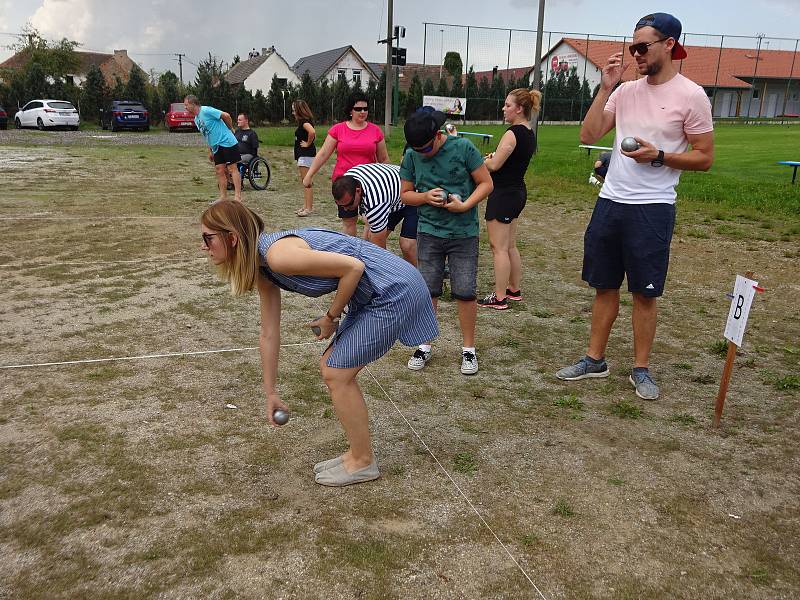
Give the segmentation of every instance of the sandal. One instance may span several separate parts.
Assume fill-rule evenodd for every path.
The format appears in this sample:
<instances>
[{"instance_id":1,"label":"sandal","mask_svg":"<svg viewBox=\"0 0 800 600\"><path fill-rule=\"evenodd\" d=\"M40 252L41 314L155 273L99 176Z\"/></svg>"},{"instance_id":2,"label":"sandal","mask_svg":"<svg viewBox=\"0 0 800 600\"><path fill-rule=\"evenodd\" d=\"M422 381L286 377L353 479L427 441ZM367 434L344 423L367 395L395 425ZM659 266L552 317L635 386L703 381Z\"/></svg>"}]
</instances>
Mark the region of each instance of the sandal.
<instances>
[{"instance_id":1,"label":"sandal","mask_svg":"<svg viewBox=\"0 0 800 600\"><path fill-rule=\"evenodd\" d=\"M296 215L300 217L304 217L309 215L314 211L312 210L307 210L309 209L301 208L303 209L299 209L296 213Z\"/></svg>"}]
</instances>

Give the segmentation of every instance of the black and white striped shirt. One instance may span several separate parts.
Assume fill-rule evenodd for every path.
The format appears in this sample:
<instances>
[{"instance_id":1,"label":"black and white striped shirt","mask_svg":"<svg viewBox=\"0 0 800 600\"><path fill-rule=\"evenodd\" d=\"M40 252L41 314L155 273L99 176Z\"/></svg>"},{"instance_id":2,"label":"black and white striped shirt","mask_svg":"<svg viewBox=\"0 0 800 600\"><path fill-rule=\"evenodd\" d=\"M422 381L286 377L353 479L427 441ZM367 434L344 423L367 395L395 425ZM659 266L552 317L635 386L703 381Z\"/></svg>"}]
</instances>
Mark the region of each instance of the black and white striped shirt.
<instances>
[{"instance_id":1,"label":"black and white striped shirt","mask_svg":"<svg viewBox=\"0 0 800 600\"><path fill-rule=\"evenodd\" d=\"M401 184L398 165L379 163L369 163L357 166L348 170L344 175L354 177L361 185L363 192L359 211L367 219L372 233L378 233L388 228L389 215L406 207L400 200L400 188Z\"/></svg>"}]
</instances>

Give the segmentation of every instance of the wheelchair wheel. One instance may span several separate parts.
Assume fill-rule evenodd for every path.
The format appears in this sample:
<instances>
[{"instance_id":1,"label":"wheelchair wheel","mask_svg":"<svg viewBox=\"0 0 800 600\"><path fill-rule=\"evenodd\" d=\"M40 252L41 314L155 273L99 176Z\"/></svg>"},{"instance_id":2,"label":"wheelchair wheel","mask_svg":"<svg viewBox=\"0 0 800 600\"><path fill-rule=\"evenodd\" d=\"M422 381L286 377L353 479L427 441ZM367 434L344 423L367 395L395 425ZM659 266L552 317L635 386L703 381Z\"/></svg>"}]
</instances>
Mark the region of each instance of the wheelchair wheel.
<instances>
[{"instance_id":1,"label":"wheelchair wheel","mask_svg":"<svg viewBox=\"0 0 800 600\"><path fill-rule=\"evenodd\" d=\"M271 172L269 164L265 158L259 156L253 159L249 166L247 175L252 187L256 190L262 191L266 189L270 181L271 176Z\"/></svg>"}]
</instances>

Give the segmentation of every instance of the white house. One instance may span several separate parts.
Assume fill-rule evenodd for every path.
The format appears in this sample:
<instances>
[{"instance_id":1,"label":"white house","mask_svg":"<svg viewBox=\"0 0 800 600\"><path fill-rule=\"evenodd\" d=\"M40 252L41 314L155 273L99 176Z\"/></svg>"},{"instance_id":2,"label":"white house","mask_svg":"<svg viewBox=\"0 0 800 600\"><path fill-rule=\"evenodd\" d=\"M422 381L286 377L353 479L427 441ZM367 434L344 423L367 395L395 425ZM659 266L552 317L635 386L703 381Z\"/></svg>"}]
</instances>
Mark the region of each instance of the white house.
<instances>
[{"instance_id":1,"label":"white house","mask_svg":"<svg viewBox=\"0 0 800 600\"><path fill-rule=\"evenodd\" d=\"M366 89L370 81L374 80L376 85L380 76L360 55L351 45L300 58L291 68L297 77L301 78L307 71L314 82L317 82L327 78L332 85L337 79L345 78L352 87L358 81L362 89Z\"/></svg>"},{"instance_id":2,"label":"white house","mask_svg":"<svg viewBox=\"0 0 800 600\"><path fill-rule=\"evenodd\" d=\"M224 76L226 81L232 85L244 85L245 89L254 93L259 89L265 96L269 91L273 77L277 75L281 88L286 88L289 83L299 84L299 79L292 70L287 61L273 47L263 48L261 52L251 51L249 58L234 65Z\"/></svg>"}]
</instances>

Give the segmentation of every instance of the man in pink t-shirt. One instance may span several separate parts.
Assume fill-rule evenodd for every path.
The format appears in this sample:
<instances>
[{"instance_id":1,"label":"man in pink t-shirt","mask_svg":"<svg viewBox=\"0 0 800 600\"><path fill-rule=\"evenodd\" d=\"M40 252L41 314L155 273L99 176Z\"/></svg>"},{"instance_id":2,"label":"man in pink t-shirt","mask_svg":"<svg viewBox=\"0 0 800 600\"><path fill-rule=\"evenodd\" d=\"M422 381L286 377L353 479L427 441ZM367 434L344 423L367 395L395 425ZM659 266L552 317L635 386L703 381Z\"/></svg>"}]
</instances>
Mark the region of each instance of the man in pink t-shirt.
<instances>
[{"instance_id":1,"label":"man in pink t-shirt","mask_svg":"<svg viewBox=\"0 0 800 600\"><path fill-rule=\"evenodd\" d=\"M713 163L714 148L711 106L703 89L680 74L672 60L684 59L687 54L679 42L682 28L678 19L666 13L654 13L641 18L635 27L633 42L628 48L641 78L623 83L615 90L630 62L623 65L623 52L612 55L603 69L600 88L581 128L580 139L582 144L594 144L611 130L616 129L613 151L607 175L585 235L582 278L595 290L589 346L585 357L555 373L560 380L608 377L605 353L611 329L618 313L622 280L626 277L633 300L634 365L629 379L639 397L650 400L658 398L659 390L649 370L649 358L655 334L657 315L656 299L662 295L668 266L670 245L675 219L676 186L682 170L707 171ZM622 150L621 141L633 137L640 147L633 151Z\"/></svg>"}]
</instances>

